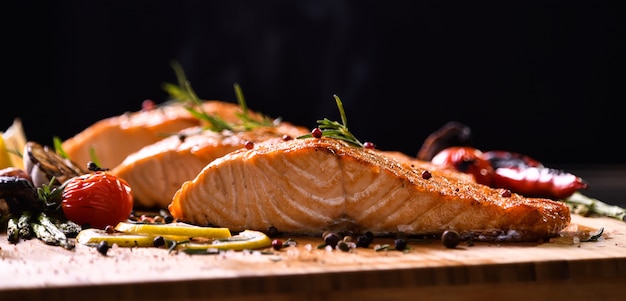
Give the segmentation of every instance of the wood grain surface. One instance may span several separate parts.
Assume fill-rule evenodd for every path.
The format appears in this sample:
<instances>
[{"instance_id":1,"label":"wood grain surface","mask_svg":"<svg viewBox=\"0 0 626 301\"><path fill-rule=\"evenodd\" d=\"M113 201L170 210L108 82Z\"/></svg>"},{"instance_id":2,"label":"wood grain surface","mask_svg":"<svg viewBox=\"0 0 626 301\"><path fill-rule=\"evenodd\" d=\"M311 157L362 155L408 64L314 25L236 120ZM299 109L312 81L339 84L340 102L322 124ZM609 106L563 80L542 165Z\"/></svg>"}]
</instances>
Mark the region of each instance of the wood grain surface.
<instances>
[{"instance_id":1,"label":"wood grain surface","mask_svg":"<svg viewBox=\"0 0 626 301\"><path fill-rule=\"evenodd\" d=\"M292 237L298 245L267 254L259 252L228 252L217 255L191 255L154 248L112 248L105 257L92 248L80 244L72 251L46 245L37 240L22 241L15 245L7 243L6 236L0 237L0 300L207 300L324 300L346 298L357 300L440 300L483 300L493 298L505 298L509 300L546 300L550 299L587 300L622 300L626 286L626 223L610 218L589 218L573 215L571 224L595 229L604 228L604 235L599 241L578 243L568 240L539 243L487 243L461 244L455 249L447 249L438 241L412 241L408 252L373 250L376 244L393 243L391 239L376 238L370 248L357 248L352 252L318 249L323 239L315 237Z\"/></svg>"}]
</instances>

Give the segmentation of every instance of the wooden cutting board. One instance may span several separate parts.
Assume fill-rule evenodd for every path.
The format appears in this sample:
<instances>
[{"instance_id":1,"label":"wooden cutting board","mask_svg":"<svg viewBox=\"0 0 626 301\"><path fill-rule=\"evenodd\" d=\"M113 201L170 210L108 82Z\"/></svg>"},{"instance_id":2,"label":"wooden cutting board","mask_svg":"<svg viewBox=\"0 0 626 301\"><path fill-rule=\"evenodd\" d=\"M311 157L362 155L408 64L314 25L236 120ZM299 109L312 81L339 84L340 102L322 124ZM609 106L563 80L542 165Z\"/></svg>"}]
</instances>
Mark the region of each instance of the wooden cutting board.
<instances>
[{"instance_id":1,"label":"wooden cutting board","mask_svg":"<svg viewBox=\"0 0 626 301\"><path fill-rule=\"evenodd\" d=\"M455 249L447 249L438 241L412 241L408 252L373 250L376 244L393 243L392 239L377 238L369 248L358 248L352 252L318 249L323 239L315 237L292 237L298 245L268 254L257 252L229 252L218 255L190 255L154 248L113 248L104 256L92 248L79 245L72 251L46 245L35 239L13 245L8 243L5 236L0 237L0 300L206 300L332 300L343 298L358 300L413 300L417 298L433 300L483 300L493 298L505 298L509 300L578 300L623 300L626 286L626 222L608 218L589 218L573 215L572 224L596 229L605 228L600 241L576 243L571 240L541 243L487 243L461 244Z\"/></svg>"}]
</instances>

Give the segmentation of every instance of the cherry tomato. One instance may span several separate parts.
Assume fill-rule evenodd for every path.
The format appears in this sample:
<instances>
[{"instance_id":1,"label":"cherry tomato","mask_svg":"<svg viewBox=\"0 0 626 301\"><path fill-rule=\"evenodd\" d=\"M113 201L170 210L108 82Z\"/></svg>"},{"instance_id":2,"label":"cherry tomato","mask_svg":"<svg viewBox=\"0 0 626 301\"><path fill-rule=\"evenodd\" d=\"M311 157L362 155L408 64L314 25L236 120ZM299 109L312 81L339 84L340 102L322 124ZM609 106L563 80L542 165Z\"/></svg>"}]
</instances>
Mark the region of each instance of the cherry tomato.
<instances>
[{"instance_id":1,"label":"cherry tomato","mask_svg":"<svg viewBox=\"0 0 626 301\"><path fill-rule=\"evenodd\" d=\"M432 159L431 162L438 165L455 169L461 172L471 174L477 183L491 186L494 170L489 160L484 159L481 151L475 148L460 146L446 148L437 153Z\"/></svg>"},{"instance_id":2,"label":"cherry tomato","mask_svg":"<svg viewBox=\"0 0 626 301\"><path fill-rule=\"evenodd\" d=\"M94 228L104 229L108 225L116 226L118 222L126 220L132 211L133 207L133 199L130 186L125 180L111 174L104 172L96 172L75 177L68 180L63 190L61 204L63 212L68 219L81 225L87 225Z\"/></svg>"}]
</instances>

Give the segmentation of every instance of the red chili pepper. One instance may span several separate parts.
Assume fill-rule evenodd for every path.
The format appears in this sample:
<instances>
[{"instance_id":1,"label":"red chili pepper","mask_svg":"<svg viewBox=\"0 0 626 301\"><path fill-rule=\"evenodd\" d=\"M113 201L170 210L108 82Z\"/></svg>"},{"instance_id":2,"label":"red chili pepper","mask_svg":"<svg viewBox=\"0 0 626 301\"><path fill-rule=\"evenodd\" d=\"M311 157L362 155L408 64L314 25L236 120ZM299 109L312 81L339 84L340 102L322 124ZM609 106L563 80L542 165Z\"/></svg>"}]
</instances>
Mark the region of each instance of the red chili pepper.
<instances>
[{"instance_id":1,"label":"red chili pepper","mask_svg":"<svg viewBox=\"0 0 626 301\"><path fill-rule=\"evenodd\" d=\"M579 177L561 170L549 168L545 167L541 162L526 155L517 153L498 150L483 153L483 157L489 161L494 169L493 184L496 187L508 188L512 191L531 197L543 197L557 199L562 199L568 197L578 190L586 188L588 184Z\"/></svg>"},{"instance_id":2,"label":"red chili pepper","mask_svg":"<svg viewBox=\"0 0 626 301\"><path fill-rule=\"evenodd\" d=\"M489 161L483 158L483 153L476 148L461 146L452 147L446 148L437 153L431 160L431 163L446 167L450 167L462 172L467 173L472 175L477 183L491 186L494 171Z\"/></svg>"},{"instance_id":3,"label":"red chili pepper","mask_svg":"<svg viewBox=\"0 0 626 301\"><path fill-rule=\"evenodd\" d=\"M469 147L450 147L443 150L433 157L431 162L442 166L452 167L461 172L472 174L478 183L484 184L496 188L505 188L528 197L540 197L556 199L567 198L575 192L587 187L587 183L579 177L561 170L544 167L542 163L526 155L498 150L483 153L479 150Z\"/></svg>"},{"instance_id":4,"label":"red chili pepper","mask_svg":"<svg viewBox=\"0 0 626 301\"><path fill-rule=\"evenodd\" d=\"M492 178L494 187L506 188L510 190L528 197L539 197L555 199L563 199L568 197L578 190L586 188L587 184L579 177L561 170L554 169L543 167L528 167L524 168L512 167L500 167L495 169L494 177Z\"/></svg>"},{"instance_id":5,"label":"red chili pepper","mask_svg":"<svg viewBox=\"0 0 626 301\"><path fill-rule=\"evenodd\" d=\"M491 164L493 168L508 167L512 167L516 166L521 168L532 167L543 167L542 163L526 155L518 153L505 151L501 150L491 150L493 151L483 152L482 158L488 160Z\"/></svg>"}]
</instances>

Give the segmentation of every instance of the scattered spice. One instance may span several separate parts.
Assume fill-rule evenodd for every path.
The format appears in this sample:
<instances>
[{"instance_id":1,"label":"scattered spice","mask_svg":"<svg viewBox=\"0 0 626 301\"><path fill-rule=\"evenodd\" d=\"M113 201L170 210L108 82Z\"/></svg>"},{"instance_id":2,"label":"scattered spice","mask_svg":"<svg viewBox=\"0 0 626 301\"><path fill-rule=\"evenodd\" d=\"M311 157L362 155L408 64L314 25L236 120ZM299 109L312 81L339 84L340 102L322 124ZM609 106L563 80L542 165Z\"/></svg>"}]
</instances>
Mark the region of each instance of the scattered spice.
<instances>
[{"instance_id":1,"label":"scattered spice","mask_svg":"<svg viewBox=\"0 0 626 301\"><path fill-rule=\"evenodd\" d=\"M322 130L318 127L314 128L311 132L311 136L315 138L321 138L322 136Z\"/></svg>"},{"instance_id":2,"label":"scattered spice","mask_svg":"<svg viewBox=\"0 0 626 301\"><path fill-rule=\"evenodd\" d=\"M105 241L101 241L96 247L97 251L101 254L105 256L106 256L109 249L110 248L107 242Z\"/></svg>"},{"instance_id":3,"label":"scattered spice","mask_svg":"<svg viewBox=\"0 0 626 301\"><path fill-rule=\"evenodd\" d=\"M271 244L273 249L278 251L278 250L282 249L283 246L283 242L279 239L274 239Z\"/></svg>"},{"instance_id":4,"label":"scattered spice","mask_svg":"<svg viewBox=\"0 0 626 301\"><path fill-rule=\"evenodd\" d=\"M376 147L374 143L367 141L369 142L365 142L363 145L364 148L369 149L375 149Z\"/></svg>"},{"instance_id":5,"label":"scattered spice","mask_svg":"<svg viewBox=\"0 0 626 301\"><path fill-rule=\"evenodd\" d=\"M456 248L460 241L460 236L458 232L453 230L447 230L445 231L444 231L441 238L443 245L447 248L452 249Z\"/></svg>"}]
</instances>

